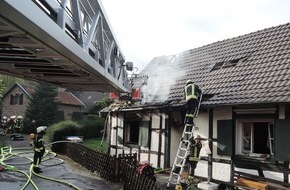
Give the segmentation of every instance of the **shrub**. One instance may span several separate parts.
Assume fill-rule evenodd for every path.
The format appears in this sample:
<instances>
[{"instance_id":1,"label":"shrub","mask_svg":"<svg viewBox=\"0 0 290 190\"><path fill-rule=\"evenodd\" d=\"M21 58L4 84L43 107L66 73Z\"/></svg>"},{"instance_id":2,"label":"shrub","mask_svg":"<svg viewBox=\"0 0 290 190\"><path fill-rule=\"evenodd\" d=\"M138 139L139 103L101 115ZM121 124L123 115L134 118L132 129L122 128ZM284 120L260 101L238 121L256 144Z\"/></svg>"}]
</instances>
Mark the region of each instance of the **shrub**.
<instances>
[{"instance_id":1,"label":"shrub","mask_svg":"<svg viewBox=\"0 0 290 190\"><path fill-rule=\"evenodd\" d=\"M102 135L101 131L103 130L104 126L104 119L103 119L96 115L88 115L87 119L86 119L81 122L83 126L83 130L82 128L84 139L91 138L101 137Z\"/></svg>"},{"instance_id":2,"label":"shrub","mask_svg":"<svg viewBox=\"0 0 290 190\"><path fill-rule=\"evenodd\" d=\"M83 112L73 112L72 115L72 120L75 121L79 121L83 120Z\"/></svg>"},{"instance_id":3,"label":"shrub","mask_svg":"<svg viewBox=\"0 0 290 190\"><path fill-rule=\"evenodd\" d=\"M75 122L68 120L67 121L63 121L48 127L47 131L47 135L49 142L59 141L64 140L65 137L68 136L82 136L82 129L81 131L82 126L79 124Z\"/></svg>"},{"instance_id":4,"label":"shrub","mask_svg":"<svg viewBox=\"0 0 290 190\"><path fill-rule=\"evenodd\" d=\"M71 121L63 121L48 127L47 132L47 137L49 142L64 141L66 136L82 136L82 129L81 131L82 126L79 124L75 122ZM63 151L63 143L56 143L58 144L53 144L52 149L54 151L59 153Z\"/></svg>"}]
</instances>

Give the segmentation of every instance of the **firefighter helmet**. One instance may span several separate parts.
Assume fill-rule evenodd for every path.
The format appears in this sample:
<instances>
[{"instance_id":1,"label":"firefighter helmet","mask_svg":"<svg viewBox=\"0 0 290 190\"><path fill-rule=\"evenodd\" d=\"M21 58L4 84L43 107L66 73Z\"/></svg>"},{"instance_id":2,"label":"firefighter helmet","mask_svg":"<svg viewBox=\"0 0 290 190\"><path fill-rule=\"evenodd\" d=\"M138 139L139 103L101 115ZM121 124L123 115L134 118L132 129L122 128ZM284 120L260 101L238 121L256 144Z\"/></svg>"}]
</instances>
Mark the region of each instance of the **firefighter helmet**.
<instances>
[{"instance_id":1,"label":"firefighter helmet","mask_svg":"<svg viewBox=\"0 0 290 190\"><path fill-rule=\"evenodd\" d=\"M11 119L16 119L18 118L14 115L9 118Z\"/></svg>"},{"instance_id":2,"label":"firefighter helmet","mask_svg":"<svg viewBox=\"0 0 290 190\"><path fill-rule=\"evenodd\" d=\"M187 80L186 85L191 84L193 84L193 81L191 80Z\"/></svg>"},{"instance_id":3,"label":"firefighter helmet","mask_svg":"<svg viewBox=\"0 0 290 190\"><path fill-rule=\"evenodd\" d=\"M2 117L2 122L6 122L8 118L5 116Z\"/></svg>"},{"instance_id":4,"label":"firefighter helmet","mask_svg":"<svg viewBox=\"0 0 290 190\"><path fill-rule=\"evenodd\" d=\"M46 132L47 127L45 126L41 126L37 128L36 131L37 133L41 133L45 134Z\"/></svg>"}]
</instances>

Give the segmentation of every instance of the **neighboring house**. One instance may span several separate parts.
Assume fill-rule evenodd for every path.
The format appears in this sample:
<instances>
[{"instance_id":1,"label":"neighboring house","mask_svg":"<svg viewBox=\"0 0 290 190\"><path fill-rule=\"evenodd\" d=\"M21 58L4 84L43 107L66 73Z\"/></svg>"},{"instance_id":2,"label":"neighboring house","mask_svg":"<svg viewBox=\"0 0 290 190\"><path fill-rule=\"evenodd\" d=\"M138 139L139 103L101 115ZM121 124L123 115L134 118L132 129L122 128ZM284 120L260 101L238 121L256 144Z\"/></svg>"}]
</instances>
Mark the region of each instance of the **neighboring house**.
<instances>
[{"instance_id":1,"label":"neighboring house","mask_svg":"<svg viewBox=\"0 0 290 190\"><path fill-rule=\"evenodd\" d=\"M75 112L83 112L83 110L85 106L85 104L74 95L70 92L63 91L59 91L58 98L58 99L60 102L60 110L62 110L64 112L65 120L68 120L72 118L72 114Z\"/></svg>"},{"instance_id":2,"label":"neighboring house","mask_svg":"<svg viewBox=\"0 0 290 190\"><path fill-rule=\"evenodd\" d=\"M80 100L85 104L83 105L85 105L83 110L84 114L88 113L90 109L94 106L95 102L97 102L101 100L106 97L109 97L109 94L107 93L92 91L79 91L68 89L66 91L70 92L74 95Z\"/></svg>"},{"instance_id":3,"label":"neighboring house","mask_svg":"<svg viewBox=\"0 0 290 190\"><path fill-rule=\"evenodd\" d=\"M197 166L195 175L220 181L233 182L233 171L241 171L289 183L290 137L290 23L275 27L269 28L248 34L214 43L186 51L176 55L158 57L153 59L141 73L149 75L148 85L142 88L143 102L138 104L111 107L108 121L109 131L109 154L116 155L123 153L137 152L141 161L148 161L155 167L167 168L172 166L179 144L182 133L185 110L185 103L183 95L183 90L187 80L191 79L203 89L203 98L199 115L195 120L196 129L195 134L210 140L204 141L200 160ZM207 154L206 147L210 148L212 154Z\"/></svg>"},{"instance_id":4,"label":"neighboring house","mask_svg":"<svg viewBox=\"0 0 290 190\"><path fill-rule=\"evenodd\" d=\"M20 116L18 115L25 116L25 112L28 104L31 98L31 93L33 93L33 86L20 85L19 83L15 83L15 84L11 86L11 88L6 91L3 96L2 111L2 115L5 116L9 117L13 115ZM60 102L60 110L64 112L64 115L66 120L71 119L73 112L82 112L84 105L80 100L71 93L69 92L59 91L58 98Z\"/></svg>"}]
</instances>

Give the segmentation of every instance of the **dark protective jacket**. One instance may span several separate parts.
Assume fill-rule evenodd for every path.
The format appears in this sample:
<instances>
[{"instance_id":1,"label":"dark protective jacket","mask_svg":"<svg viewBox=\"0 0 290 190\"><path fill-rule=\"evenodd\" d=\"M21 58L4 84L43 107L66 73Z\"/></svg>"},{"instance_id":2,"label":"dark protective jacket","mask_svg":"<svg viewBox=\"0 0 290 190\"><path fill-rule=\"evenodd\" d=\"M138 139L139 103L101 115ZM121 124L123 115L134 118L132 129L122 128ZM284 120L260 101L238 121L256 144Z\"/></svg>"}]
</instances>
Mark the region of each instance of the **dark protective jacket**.
<instances>
[{"instance_id":1,"label":"dark protective jacket","mask_svg":"<svg viewBox=\"0 0 290 190\"><path fill-rule=\"evenodd\" d=\"M39 134L37 134L35 139L34 140L34 150L35 152L39 152L43 154L44 154L45 148L43 140L43 135Z\"/></svg>"},{"instance_id":2,"label":"dark protective jacket","mask_svg":"<svg viewBox=\"0 0 290 190\"><path fill-rule=\"evenodd\" d=\"M202 148L202 144L199 142L194 141L190 146L190 150L189 159L190 162L197 162L199 160L199 156L201 148Z\"/></svg>"}]
</instances>

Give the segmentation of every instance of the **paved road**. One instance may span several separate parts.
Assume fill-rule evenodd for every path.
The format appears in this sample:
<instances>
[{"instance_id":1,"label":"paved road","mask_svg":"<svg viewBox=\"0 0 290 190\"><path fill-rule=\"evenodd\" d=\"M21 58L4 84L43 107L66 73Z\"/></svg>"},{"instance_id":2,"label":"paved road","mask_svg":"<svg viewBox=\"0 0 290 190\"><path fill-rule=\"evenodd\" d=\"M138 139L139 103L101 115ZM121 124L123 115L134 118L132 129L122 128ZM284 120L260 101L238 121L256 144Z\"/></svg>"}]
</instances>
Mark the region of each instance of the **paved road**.
<instances>
[{"instance_id":1,"label":"paved road","mask_svg":"<svg viewBox=\"0 0 290 190\"><path fill-rule=\"evenodd\" d=\"M111 183L103 179L98 177L94 174L68 158L64 156L58 155L54 158L43 162L41 167L43 171L42 175L51 178L64 181L72 184L83 190L118 190L122 189L122 185L118 183ZM6 171L8 170L0 172L0 189L11 190L17 190L22 188L27 181L27 177L22 173L14 171ZM33 157L33 151L22 154L17 154L22 157L14 156L9 159L5 160L5 163L12 165L17 169L29 174L29 168L32 162L28 159ZM58 182L54 182L46 179L43 179L33 175L32 178L33 181L40 190L49 190L53 189L58 190L68 190L73 188ZM17 147L29 147L29 143L28 136L25 136L23 141L13 141L8 137L0 136L0 138L4 140L7 145L11 145L16 153L23 152L23 150L16 150ZM30 184L26 188L26 190L34 190L35 188Z\"/></svg>"}]
</instances>

